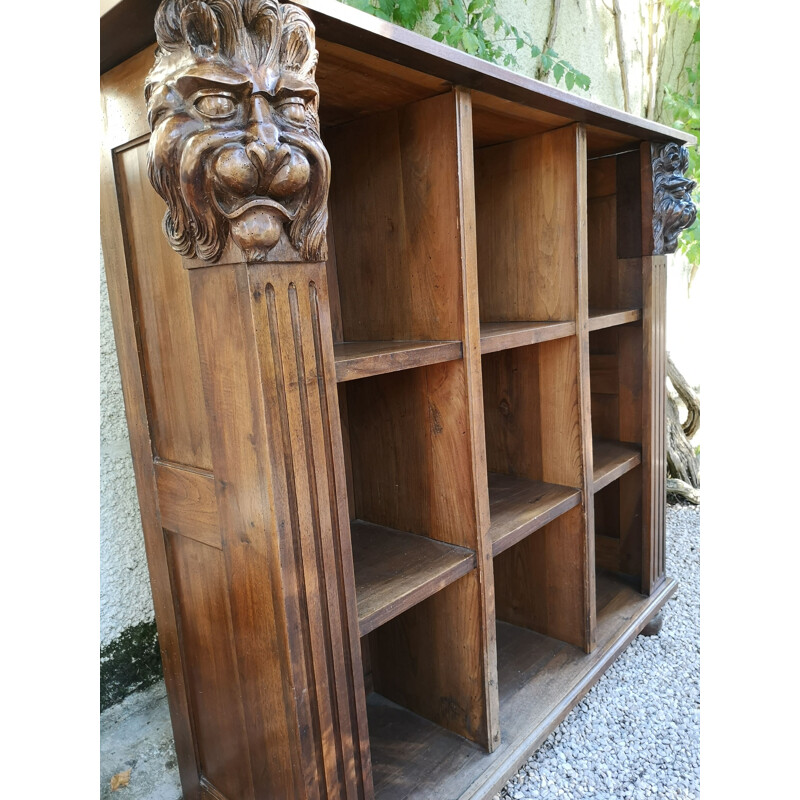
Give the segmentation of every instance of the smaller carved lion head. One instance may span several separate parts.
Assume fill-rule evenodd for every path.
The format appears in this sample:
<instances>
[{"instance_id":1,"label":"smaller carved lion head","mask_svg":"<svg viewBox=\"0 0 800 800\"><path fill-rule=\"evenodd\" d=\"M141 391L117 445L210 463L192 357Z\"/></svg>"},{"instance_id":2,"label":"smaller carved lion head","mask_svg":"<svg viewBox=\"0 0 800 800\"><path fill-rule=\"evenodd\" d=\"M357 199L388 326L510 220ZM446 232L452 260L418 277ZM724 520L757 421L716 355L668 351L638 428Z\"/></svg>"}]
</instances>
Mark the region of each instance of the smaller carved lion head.
<instances>
[{"instance_id":1,"label":"smaller carved lion head","mask_svg":"<svg viewBox=\"0 0 800 800\"><path fill-rule=\"evenodd\" d=\"M696 182L684 177L688 164L688 150L677 143L668 143L664 145L653 145L653 159L654 241L656 254L674 254L680 232L694 224L698 211L690 195L696 186Z\"/></svg>"},{"instance_id":2,"label":"smaller carved lion head","mask_svg":"<svg viewBox=\"0 0 800 800\"><path fill-rule=\"evenodd\" d=\"M303 260L324 260L330 161L319 135L318 90L314 79L317 60L312 22L302 9L270 0L163 0L154 20L157 38L156 62L147 79L145 89L151 133L147 171L154 187L168 205L163 228L173 248L183 256L218 261L230 235L249 261L264 261L284 233Z\"/></svg>"}]
</instances>

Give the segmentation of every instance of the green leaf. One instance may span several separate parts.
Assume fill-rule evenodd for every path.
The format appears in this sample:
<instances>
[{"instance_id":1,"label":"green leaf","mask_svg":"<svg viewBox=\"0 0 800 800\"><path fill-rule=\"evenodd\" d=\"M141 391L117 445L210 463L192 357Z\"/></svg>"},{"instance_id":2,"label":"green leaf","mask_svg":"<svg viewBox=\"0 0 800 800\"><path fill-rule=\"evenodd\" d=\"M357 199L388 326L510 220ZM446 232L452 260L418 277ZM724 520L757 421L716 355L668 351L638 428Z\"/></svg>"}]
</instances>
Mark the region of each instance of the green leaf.
<instances>
[{"instance_id":1,"label":"green leaf","mask_svg":"<svg viewBox=\"0 0 800 800\"><path fill-rule=\"evenodd\" d=\"M479 49L479 42L477 37L472 31L465 29L462 34L461 40L467 53L473 54L477 53Z\"/></svg>"},{"instance_id":2,"label":"green leaf","mask_svg":"<svg viewBox=\"0 0 800 800\"><path fill-rule=\"evenodd\" d=\"M567 89L571 91L573 89L575 82L575 74L571 71L566 73L565 81Z\"/></svg>"},{"instance_id":3,"label":"green leaf","mask_svg":"<svg viewBox=\"0 0 800 800\"><path fill-rule=\"evenodd\" d=\"M553 74L557 84L560 82L565 72L565 68L562 63L555 63L553 70Z\"/></svg>"}]
</instances>

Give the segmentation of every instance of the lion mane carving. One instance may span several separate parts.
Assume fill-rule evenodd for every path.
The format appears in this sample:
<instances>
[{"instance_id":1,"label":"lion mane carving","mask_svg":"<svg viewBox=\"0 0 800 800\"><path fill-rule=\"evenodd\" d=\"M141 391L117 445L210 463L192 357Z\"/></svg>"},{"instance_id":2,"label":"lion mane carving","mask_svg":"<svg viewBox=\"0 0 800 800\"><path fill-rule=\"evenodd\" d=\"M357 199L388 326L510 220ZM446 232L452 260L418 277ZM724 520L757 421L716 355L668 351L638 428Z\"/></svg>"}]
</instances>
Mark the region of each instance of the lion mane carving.
<instances>
[{"instance_id":1,"label":"lion mane carving","mask_svg":"<svg viewBox=\"0 0 800 800\"><path fill-rule=\"evenodd\" d=\"M654 254L670 254L675 252L680 232L693 224L697 215L697 209L690 195L697 183L684 177L688 164L688 150L675 142L662 145L653 144L652 149Z\"/></svg>"},{"instance_id":2,"label":"lion mane carving","mask_svg":"<svg viewBox=\"0 0 800 800\"><path fill-rule=\"evenodd\" d=\"M172 247L183 256L218 262L230 236L242 250L247 261L263 262L284 233L302 261L326 260L327 198L331 163L320 138L315 70L317 61L313 24L301 8L271 0L163 0L154 19L157 38L156 61L146 80L145 92L151 136L147 159L150 182L168 205L163 228Z\"/></svg>"}]
</instances>

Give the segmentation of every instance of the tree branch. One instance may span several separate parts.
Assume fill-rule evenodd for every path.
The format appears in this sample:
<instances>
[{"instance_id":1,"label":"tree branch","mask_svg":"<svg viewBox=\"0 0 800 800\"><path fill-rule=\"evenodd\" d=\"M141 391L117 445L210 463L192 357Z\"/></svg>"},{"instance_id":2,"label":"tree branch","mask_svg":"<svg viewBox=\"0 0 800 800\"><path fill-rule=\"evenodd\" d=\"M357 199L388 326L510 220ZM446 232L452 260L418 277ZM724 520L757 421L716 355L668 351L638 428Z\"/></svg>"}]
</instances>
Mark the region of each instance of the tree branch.
<instances>
[{"instance_id":1,"label":"tree branch","mask_svg":"<svg viewBox=\"0 0 800 800\"><path fill-rule=\"evenodd\" d=\"M619 4L619 0L612 0L612 14L614 18L617 48L619 61L623 96L624 110L627 112L631 112L628 76L628 69L622 30L621 13Z\"/></svg>"},{"instance_id":2,"label":"tree branch","mask_svg":"<svg viewBox=\"0 0 800 800\"><path fill-rule=\"evenodd\" d=\"M669 354L667 352L666 371L667 375L681 400L687 409L687 417L682 426L685 436L691 440L700 428L700 404L699 399L684 377L676 367Z\"/></svg>"},{"instance_id":3,"label":"tree branch","mask_svg":"<svg viewBox=\"0 0 800 800\"><path fill-rule=\"evenodd\" d=\"M698 490L681 480L673 478L668 478L666 484L667 494L679 496L696 505L700 504L700 494Z\"/></svg>"},{"instance_id":4,"label":"tree branch","mask_svg":"<svg viewBox=\"0 0 800 800\"><path fill-rule=\"evenodd\" d=\"M553 47L557 33L557 26L561 0L552 0L551 11L548 32L542 50L545 54L549 49ZM550 70L545 69L543 65L540 61L537 67L536 74L536 79L541 80L545 79Z\"/></svg>"}]
</instances>

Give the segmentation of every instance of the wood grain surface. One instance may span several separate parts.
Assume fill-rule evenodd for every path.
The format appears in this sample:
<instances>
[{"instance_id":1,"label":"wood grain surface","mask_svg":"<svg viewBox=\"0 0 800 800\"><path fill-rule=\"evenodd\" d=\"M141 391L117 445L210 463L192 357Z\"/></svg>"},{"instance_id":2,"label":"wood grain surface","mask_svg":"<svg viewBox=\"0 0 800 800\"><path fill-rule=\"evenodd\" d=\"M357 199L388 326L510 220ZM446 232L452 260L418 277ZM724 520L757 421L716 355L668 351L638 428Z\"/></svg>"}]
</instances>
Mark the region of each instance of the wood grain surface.
<instances>
[{"instance_id":1,"label":"wood grain surface","mask_svg":"<svg viewBox=\"0 0 800 800\"><path fill-rule=\"evenodd\" d=\"M360 633L362 637L476 567L475 554L467 549L441 543L429 538L360 521L351 523L356 590Z\"/></svg>"},{"instance_id":2,"label":"wood grain surface","mask_svg":"<svg viewBox=\"0 0 800 800\"><path fill-rule=\"evenodd\" d=\"M332 159L327 263L181 263L160 232L164 206L146 179L148 125L141 86L154 58L151 44L103 76L102 236L142 520L183 791L186 800L489 798L566 714L676 589L664 573L664 338L666 261L653 255L650 142L687 137L518 76L326 0L299 0L318 28L321 135ZM106 12L101 25L104 65L143 41L133 10L151 13L148 4L124 0Z\"/></svg>"}]
</instances>

